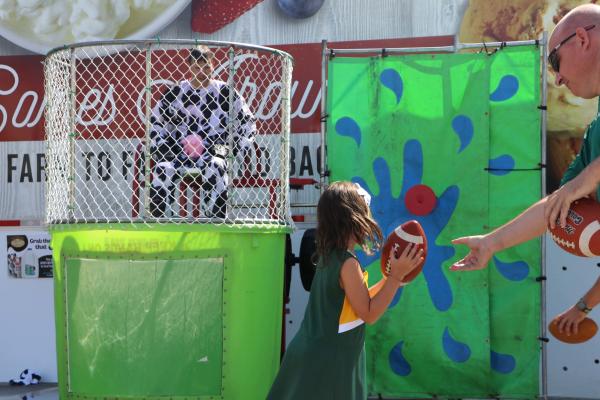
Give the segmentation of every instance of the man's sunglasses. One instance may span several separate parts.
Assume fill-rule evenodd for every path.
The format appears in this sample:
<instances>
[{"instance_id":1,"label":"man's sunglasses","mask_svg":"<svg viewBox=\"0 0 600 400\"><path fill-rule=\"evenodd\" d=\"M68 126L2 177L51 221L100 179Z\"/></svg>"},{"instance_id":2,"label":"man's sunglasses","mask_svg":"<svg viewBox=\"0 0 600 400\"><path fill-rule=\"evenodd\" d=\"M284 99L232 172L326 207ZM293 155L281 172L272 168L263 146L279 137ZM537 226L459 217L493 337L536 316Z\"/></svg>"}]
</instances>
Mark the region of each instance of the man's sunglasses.
<instances>
[{"instance_id":1,"label":"man's sunglasses","mask_svg":"<svg viewBox=\"0 0 600 400\"><path fill-rule=\"evenodd\" d=\"M558 56L558 52L559 48L563 45L569 40L576 35L576 31L571 34L564 39L557 45L551 50L548 56L548 61L553 70L558 73L560 68L560 60ZM588 31L594 28L596 25L589 25L583 28Z\"/></svg>"}]
</instances>

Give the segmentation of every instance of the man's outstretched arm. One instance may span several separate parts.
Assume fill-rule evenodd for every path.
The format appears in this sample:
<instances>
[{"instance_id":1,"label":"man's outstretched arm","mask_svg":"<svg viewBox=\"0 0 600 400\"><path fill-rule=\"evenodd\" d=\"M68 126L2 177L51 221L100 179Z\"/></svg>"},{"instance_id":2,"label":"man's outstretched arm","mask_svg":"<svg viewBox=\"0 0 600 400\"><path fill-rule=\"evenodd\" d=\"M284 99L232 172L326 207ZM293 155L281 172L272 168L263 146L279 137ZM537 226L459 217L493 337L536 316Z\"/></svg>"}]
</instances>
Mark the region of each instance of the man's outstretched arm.
<instances>
[{"instance_id":1,"label":"man's outstretched arm","mask_svg":"<svg viewBox=\"0 0 600 400\"><path fill-rule=\"evenodd\" d=\"M546 229L546 221L544 217L544 211L547 198L544 198L531 206L511 221L496 229L492 232L485 235L461 237L453 240L452 244L462 244L466 245L470 248L470 252L462 259L453 264L450 269L456 271L475 270L485 268L494 253L538 237L544 233Z\"/></svg>"}]
</instances>

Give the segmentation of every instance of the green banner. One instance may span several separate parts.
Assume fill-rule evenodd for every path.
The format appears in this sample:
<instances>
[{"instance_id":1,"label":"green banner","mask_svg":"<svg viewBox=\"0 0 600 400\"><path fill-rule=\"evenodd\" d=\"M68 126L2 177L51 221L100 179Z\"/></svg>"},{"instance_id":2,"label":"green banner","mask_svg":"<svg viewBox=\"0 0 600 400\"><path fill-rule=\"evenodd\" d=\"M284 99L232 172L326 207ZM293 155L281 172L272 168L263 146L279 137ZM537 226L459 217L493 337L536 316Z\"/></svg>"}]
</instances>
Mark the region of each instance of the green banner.
<instances>
[{"instance_id":1,"label":"green banner","mask_svg":"<svg viewBox=\"0 0 600 400\"><path fill-rule=\"evenodd\" d=\"M452 273L447 268L466 253L466 248L452 246L450 240L456 237L486 232L507 221L541 196L540 141L539 49L533 46L502 49L493 54L454 54L348 58L335 56L329 64L327 151L331 180L351 180L359 183L372 194L372 213L386 235L403 222L413 219L420 221L428 238L428 257L422 274L409 286L398 292L385 315L368 330L367 344L369 388L372 394L393 397L532 397L538 394L540 287L535 280L540 270L540 242L534 241L496 255L487 269L469 273ZM374 284L380 276L378 254L371 256L359 253L361 264L368 268Z\"/></svg>"}]
</instances>

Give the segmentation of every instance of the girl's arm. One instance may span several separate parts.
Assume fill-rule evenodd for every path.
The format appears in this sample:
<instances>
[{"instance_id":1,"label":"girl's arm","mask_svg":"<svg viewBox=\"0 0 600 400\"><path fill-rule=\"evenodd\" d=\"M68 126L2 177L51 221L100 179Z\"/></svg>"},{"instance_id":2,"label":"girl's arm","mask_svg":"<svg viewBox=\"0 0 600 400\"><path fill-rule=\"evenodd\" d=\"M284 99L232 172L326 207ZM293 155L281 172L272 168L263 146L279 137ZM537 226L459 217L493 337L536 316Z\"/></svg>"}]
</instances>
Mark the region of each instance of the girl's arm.
<instances>
[{"instance_id":1,"label":"girl's arm","mask_svg":"<svg viewBox=\"0 0 600 400\"><path fill-rule=\"evenodd\" d=\"M401 285L400 281L390 277L390 278L380 281L376 286L381 286L378 292L371 298L369 294L369 290L365 284L363 278L363 272L357 260L353 258L349 258L343 263L340 274L342 286L350 304L358 317L367 323L371 324L377 321L387 308L391 302L397 290Z\"/></svg>"},{"instance_id":2,"label":"girl's arm","mask_svg":"<svg viewBox=\"0 0 600 400\"><path fill-rule=\"evenodd\" d=\"M375 323L385 311L391 302L396 292L403 284L400 280L417 266L422 259L421 252L418 252L416 246L407 246L401 256L397 259L392 260L392 273L387 279L383 279L375 285L369 290L365 284L363 278L363 272L357 260L353 258L346 260L342 266L340 274L341 285L344 290L350 304L359 318L370 324Z\"/></svg>"},{"instance_id":3,"label":"girl's arm","mask_svg":"<svg viewBox=\"0 0 600 400\"><path fill-rule=\"evenodd\" d=\"M369 287L368 291L371 298L375 296L382 288L386 280L385 276L384 278L380 279L376 284ZM404 286L405 284L406 283L402 283L401 286Z\"/></svg>"}]
</instances>

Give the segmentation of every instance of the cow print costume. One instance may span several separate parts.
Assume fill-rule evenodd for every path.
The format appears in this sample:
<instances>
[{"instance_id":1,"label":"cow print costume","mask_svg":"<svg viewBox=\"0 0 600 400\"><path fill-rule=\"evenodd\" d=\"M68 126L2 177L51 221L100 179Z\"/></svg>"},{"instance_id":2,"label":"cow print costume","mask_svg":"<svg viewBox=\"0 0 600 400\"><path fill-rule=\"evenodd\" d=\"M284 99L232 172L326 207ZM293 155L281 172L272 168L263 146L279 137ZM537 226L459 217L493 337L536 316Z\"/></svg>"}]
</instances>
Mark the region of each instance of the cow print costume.
<instances>
[{"instance_id":1,"label":"cow print costume","mask_svg":"<svg viewBox=\"0 0 600 400\"><path fill-rule=\"evenodd\" d=\"M166 91L157 105L153 109L151 120L151 151L153 162L151 193L151 214L156 217L167 217L167 209L174 201L175 185L188 170L197 169L201 174L205 213L207 217L226 218L227 188L229 184L227 157L229 153L230 89L225 82L213 79L207 87L196 89L188 81L184 80ZM233 155L246 151L252 145L256 131L256 120L241 96L234 90L232 115ZM191 135L199 135L194 138L203 148L198 152L190 154L184 145Z\"/></svg>"}]
</instances>

